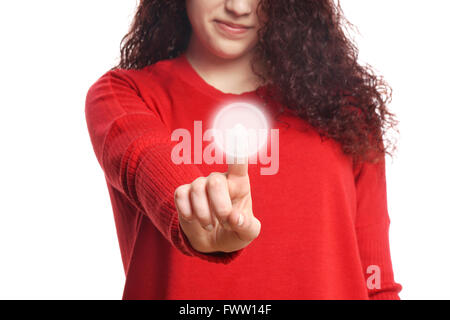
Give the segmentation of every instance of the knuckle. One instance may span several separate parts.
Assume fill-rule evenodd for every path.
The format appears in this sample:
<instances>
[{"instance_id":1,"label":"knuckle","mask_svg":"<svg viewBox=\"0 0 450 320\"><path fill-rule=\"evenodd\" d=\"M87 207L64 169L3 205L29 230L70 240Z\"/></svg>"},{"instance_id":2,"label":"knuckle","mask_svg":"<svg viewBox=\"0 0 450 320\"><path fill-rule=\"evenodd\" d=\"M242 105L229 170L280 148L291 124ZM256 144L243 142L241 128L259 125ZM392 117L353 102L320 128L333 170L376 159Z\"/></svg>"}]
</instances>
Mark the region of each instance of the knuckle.
<instances>
[{"instance_id":1,"label":"knuckle","mask_svg":"<svg viewBox=\"0 0 450 320\"><path fill-rule=\"evenodd\" d=\"M215 188L219 187L219 186L225 182L225 177L222 175L218 173L212 173L208 178L207 185L208 183L208 187Z\"/></svg>"},{"instance_id":2,"label":"knuckle","mask_svg":"<svg viewBox=\"0 0 450 320\"><path fill-rule=\"evenodd\" d=\"M201 177L198 178L192 182L191 186L191 190L193 194L197 195L201 195L204 191L205 187L205 179L207 178Z\"/></svg>"},{"instance_id":3,"label":"knuckle","mask_svg":"<svg viewBox=\"0 0 450 320\"><path fill-rule=\"evenodd\" d=\"M224 218L228 217L231 213L231 211L232 209L227 206L220 206L215 209L215 212L219 217Z\"/></svg>"},{"instance_id":4,"label":"knuckle","mask_svg":"<svg viewBox=\"0 0 450 320\"><path fill-rule=\"evenodd\" d=\"M188 189L187 190L187 185L181 185L175 189L174 196L175 200L180 200L184 198L186 194Z\"/></svg>"},{"instance_id":5,"label":"knuckle","mask_svg":"<svg viewBox=\"0 0 450 320\"><path fill-rule=\"evenodd\" d=\"M206 179L207 178L202 176L197 178L191 183L195 185L199 184L203 184L205 181Z\"/></svg>"}]
</instances>

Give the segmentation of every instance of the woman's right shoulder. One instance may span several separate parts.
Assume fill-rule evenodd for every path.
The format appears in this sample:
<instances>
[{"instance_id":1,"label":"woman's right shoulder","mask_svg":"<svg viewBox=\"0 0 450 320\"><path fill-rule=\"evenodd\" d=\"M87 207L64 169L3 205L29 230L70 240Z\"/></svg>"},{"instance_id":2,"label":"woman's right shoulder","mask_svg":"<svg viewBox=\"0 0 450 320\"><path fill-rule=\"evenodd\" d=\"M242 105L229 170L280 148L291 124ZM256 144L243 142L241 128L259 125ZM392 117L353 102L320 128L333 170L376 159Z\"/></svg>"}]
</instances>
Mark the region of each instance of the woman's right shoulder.
<instances>
[{"instance_id":1,"label":"woman's right shoulder","mask_svg":"<svg viewBox=\"0 0 450 320\"><path fill-rule=\"evenodd\" d=\"M128 69L117 67L112 68L103 73L92 85L93 86L97 83L107 80L110 81L121 81L136 89L143 86L147 87L150 86L154 87L170 81L174 71L173 67L176 62L176 59L168 59L157 61L157 62L138 69Z\"/></svg>"},{"instance_id":2,"label":"woman's right shoulder","mask_svg":"<svg viewBox=\"0 0 450 320\"><path fill-rule=\"evenodd\" d=\"M105 86L112 90L116 85L125 86L133 89L138 92L159 91L167 87L166 84L170 84L173 80L173 76L176 71L177 58L168 59L157 61L157 62L139 69L127 69L118 67L114 67L101 74L91 85L89 89L91 90L100 87L106 88Z\"/></svg>"},{"instance_id":3,"label":"woman's right shoulder","mask_svg":"<svg viewBox=\"0 0 450 320\"><path fill-rule=\"evenodd\" d=\"M166 59L160 60L154 63L148 65L142 68L137 69L133 69L113 68L107 72L115 72L120 75L127 75L133 77L148 77L159 78L170 75L171 73L175 71L177 64L181 57L175 57L177 58Z\"/></svg>"}]
</instances>

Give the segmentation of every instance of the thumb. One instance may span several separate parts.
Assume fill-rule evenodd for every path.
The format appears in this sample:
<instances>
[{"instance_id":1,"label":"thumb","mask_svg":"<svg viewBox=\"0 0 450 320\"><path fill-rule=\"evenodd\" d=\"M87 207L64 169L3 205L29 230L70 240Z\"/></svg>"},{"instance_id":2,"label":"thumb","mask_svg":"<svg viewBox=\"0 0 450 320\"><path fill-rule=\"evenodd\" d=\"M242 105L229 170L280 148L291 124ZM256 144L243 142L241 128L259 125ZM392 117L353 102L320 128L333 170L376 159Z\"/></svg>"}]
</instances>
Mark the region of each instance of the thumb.
<instances>
[{"instance_id":1,"label":"thumb","mask_svg":"<svg viewBox=\"0 0 450 320\"><path fill-rule=\"evenodd\" d=\"M246 242L253 241L259 235L261 228L261 224L259 220L255 216L251 215L246 215L241 211L237 209L234 209L231 216L229 220L231 229L236 232L239 239Z\"/></svg>"}]
</instances>

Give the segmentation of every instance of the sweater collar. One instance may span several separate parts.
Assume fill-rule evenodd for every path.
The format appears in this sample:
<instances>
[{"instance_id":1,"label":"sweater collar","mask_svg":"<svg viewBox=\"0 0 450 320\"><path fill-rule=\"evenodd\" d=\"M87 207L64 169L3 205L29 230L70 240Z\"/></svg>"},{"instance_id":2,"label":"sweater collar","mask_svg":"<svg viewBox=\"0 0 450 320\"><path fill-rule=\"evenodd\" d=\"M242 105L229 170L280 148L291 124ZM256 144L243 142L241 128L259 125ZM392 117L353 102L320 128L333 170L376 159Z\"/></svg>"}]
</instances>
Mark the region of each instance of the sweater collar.
<instances>
[{"instance_id":1,"label":"sweater collar","mask_svg":"<svg viewBox=\"0 0 450 320\"><path fill-rule=\"evenodd\" d=\"M177 65L179 72L176 74L185 82L199 90L207 94L216 98L240 98L257 96L258 92L266 90L267 85L261 86L253 91L249 91L238 94L230 93L226 93L214 87L205 81L197 72L193 67L187 58L185 51L173 60Z\"/></svg>"}]
</instances>

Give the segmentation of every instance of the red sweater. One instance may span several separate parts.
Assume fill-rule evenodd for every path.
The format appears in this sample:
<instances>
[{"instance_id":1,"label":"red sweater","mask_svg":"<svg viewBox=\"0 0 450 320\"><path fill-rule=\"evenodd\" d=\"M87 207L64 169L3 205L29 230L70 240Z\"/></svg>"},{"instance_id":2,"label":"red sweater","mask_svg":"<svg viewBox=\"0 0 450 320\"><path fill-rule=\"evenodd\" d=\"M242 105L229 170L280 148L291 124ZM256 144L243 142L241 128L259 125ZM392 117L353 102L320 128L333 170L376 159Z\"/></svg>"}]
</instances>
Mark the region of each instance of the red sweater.
<instances>
[{"instance_id":1,"label":"red sweater","mask_svg":"<svg viewBox=\"0 0 450 320\"><path fill-rule=\"evenodd\" d=\"M269 166L258 163L249 165L254 215L261 221L261 235L245 248L231 253L201 253L192 248L180 227L173 197L175 188L211 173L227 171L227 164L174 164L171 160L172 147L178 143L170 139L171 131L183 127L193 133L194 120L202 120L203 132L209 128L218 106L237 101L253 102L262 105L262 99L254 91L237 95L224 93L211 86L201 78L183 54L175 59L165 60L139 70L116 70L107 72L92 85L87 94L85 112L89 132L94 151L105 176L112 205L126 278L123 299L397 299L402 286L394 281L389 244L389 218L387 208L385 162L355 166L349 157L343 154L338 143L330 139L321 142L320 136L307 122L287 112L273 120L278 109L273 102L264 107L272 122L270 128L279 130L279 172L274 175L260 175L260 168Z\"/></svg>"}]
</instances>

